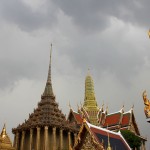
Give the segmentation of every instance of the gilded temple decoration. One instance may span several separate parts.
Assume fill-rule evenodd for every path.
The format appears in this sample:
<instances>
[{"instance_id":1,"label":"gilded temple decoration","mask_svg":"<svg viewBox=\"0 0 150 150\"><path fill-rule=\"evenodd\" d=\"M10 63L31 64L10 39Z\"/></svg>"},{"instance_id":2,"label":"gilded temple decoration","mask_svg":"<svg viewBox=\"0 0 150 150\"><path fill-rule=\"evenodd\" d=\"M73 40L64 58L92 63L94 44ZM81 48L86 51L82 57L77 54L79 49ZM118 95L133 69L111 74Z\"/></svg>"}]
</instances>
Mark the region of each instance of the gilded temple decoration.
<instances>
[{"instance_id":1,"label":"gilded temple decoration","mask_svg":"<svg viewBox=\"0 0 150 150\"><path fill-rule=\"evenodd\" d=\"M150 118L150 102L148 98L147 99L147 94L145 90L143 93L143 99L145 107L144 106L144 111L147 118Z\"/></svg>"},{"instance_id":2,"label":"gilded temple decoration","mask_svg":"<svg viewBox=\"0 0 150 150\"><path fill-rule=\"evenodd\" d=\"M89 133L88 133L84 141L82 142L84 143L81 148L81 150L95 150L95 148L93 144L92 145L93 142L91 137Z\"/></svg>"}]
</instances>

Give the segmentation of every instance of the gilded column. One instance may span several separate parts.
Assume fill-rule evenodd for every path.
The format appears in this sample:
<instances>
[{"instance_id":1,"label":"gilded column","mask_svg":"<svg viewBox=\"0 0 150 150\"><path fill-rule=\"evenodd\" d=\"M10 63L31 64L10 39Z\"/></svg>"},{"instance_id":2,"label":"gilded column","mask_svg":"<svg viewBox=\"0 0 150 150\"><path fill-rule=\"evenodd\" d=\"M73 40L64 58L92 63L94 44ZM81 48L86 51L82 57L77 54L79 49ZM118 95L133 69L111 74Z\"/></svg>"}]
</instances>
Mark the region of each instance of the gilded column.
<instances>
[{"instance_id":1,"label":"gilded column","mask_svg":"<svg viewBox=\"0 0 150 150\"><path fill-rule=\"evenodd\" d=\"M37 127L37 131L36 144L36 150L40 150L40 127Z\"/></svg>"},{"instance_id":2,"label":"gilded column","mask_svg":"<svg viewBox=\"0 0 150 150\"><path fill-rule=\"evenodd\" d=\"M60 150L63 150L63 129L60 129Z\"/></svg>"},{"instance_id":3,"label":"gilded column","mask_svg":"<svg viewBox=\"0 0 150 150\"><path fill-rule=\"evenodd\" d=\"M13 145L13 147L15 147L16 141L16 133L15 133Z\"/></svg>"},{"instance_id":4,"label":"gilded column","mask_svg":"<svg viewBox=\"0 0 150 150\"><path fill-rule=\"evenodd\" d=\"M43 150L48 150L48 126L45 126L44 131L44 140L45 138L44 143L45 141L44 145L45 149Z\"/></svg>"},{"instance_id":5,"label":"gilded column","mask_svg":"<svg viewBox=\"0 0 150 150\"><path fill-rule=\"evenodd\" d=\"M16 150L18 150L19 138L19 133L17 132L16 134L14 146Z\"/></svg>"},{"instance_id":6,"label":"gilded column","mask_svg":"<svg viewBox=\"0 0 150 150\"><path fill-rule=\"evenodd\" d=\"M71 145L71 141L70 134L70 130L68 133L68 149L70 149Z\"/></svg>"},{"instance_id":7,"label":"gilded column","mask_svg":"<svg viewBox=\"0 0 150 150\"><path fill-rule=\"evenodd\" d=\"M22 131L21 144L21 150L24 150L24 143L25 135L25 131Z\"/></svg>"},{"instance_id":8,"label":"gilded column","mask_svg":"<svg viewBox=\"0 0 150 150\"><path fill-rule=\"evenodd\" d=\"M30 144L29 142L30 146L29 145L30 150L32 150L32 146L33 136L33 129L30 129Z\"/></svg>"},{"instance_id":9,"label":"gilded column","mask_svg":"<svg viewBox=\"0 0 150 150\"><path fill-rule=\"evenodd\" d=\"M53 150L56 150L56 127L53 127Z\"/></svg>"},{"instance_id":10,"label":"gilded column","mask_svg":"<svg viewBox=\"0 0 150 150\"><path fill-rule=\"evenodd\" d=\"M77 136L76 132L75 134L74 132L74 146L76 141Z\"/></svg>"}]
</instances>

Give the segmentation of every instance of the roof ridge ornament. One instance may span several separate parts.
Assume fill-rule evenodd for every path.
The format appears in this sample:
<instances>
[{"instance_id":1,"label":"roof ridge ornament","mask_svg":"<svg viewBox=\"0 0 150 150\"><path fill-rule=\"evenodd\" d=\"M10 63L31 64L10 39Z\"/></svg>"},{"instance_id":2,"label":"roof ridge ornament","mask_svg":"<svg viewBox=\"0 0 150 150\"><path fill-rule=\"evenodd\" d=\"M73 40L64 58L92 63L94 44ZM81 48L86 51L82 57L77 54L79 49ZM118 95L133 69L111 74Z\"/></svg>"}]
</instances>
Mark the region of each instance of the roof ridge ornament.
<instances>
[{"instance_id":1,"label":"roof ridge ornament","mask_svg":"<svg viewBox=\"0 0 150 150\"><path fill-rule=\"evenodd\" d=\"M120 111L118 112L124 113L124 103Z\"/></svg>"},{"instance_id":2,"label":"roof ridge ornament","mask_svg":"<svg viewBox=\"0 0 150 150\"><path fill-rule=\"evenodd\" d=\"M70 109L71 110L72 110L70 102L70 100L68 105Z\"/></svg>"}]
</instances>

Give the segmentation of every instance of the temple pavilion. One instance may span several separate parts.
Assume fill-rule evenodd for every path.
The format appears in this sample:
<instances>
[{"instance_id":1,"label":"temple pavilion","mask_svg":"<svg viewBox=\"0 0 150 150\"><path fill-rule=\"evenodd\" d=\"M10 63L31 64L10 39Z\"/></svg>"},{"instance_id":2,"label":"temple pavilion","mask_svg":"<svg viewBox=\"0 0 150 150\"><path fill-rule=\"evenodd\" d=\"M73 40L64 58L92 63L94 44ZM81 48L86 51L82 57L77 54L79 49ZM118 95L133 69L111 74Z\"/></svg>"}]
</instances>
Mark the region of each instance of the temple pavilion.
<instances>
[{"instance_id":1,"label":"temple pavilion","mask_svg":"<svg viewBox=\"0 0 150 150\"><path fill-rule=\"evenodd\" d=\"M47 80L46 84L45 89L41 97L41 101L38 103L37 108L33 110L35 111L33 113L29 114L29 118L23 122L24 123L18 125L17 127L12 129L13 134L15 135L14 138L14 147L18 150L68 150L72 147L73 147L77 132L77 131L71 123L70 125L65 116L59 108L59 107L54 94L53 91L51 77L51 58L52 46L51 44L50 60L48 74Z\"/></svg>"}]
</instances>

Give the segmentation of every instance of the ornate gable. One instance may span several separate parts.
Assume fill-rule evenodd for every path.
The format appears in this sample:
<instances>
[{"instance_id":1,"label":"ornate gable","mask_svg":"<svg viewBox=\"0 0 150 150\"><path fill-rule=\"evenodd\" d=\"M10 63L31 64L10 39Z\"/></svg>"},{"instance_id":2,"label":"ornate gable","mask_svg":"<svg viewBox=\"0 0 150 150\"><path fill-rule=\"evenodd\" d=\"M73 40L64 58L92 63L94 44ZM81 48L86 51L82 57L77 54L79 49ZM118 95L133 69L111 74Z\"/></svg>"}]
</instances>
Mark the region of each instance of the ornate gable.
<instances>
[{"instance_id":1,"label":"ornate gable","mask_svg":"<svg viewBox=\"0 0 150 150\"><path fill-rule=\"evenodd\" d=\"M87 122L84 122L80 129L79 133L75 142L74 149L75 150L104 150L102 143L97 142L97 141L94 136L93 134L90 130L90 129L86 123Z\"/></svg>"},{"instance_id":2,"label":"ornate gable","mask_svg":"<svg viewBox=\"0 0 150 150\"><path fill-rule=\"evenodd\" d=\"M82 140L81 148L79 149L84 150L95 150L95 145L94 147L93 141L89 133L88 132L85 138L83 142Z\"/></svg>"}]
</instances>

